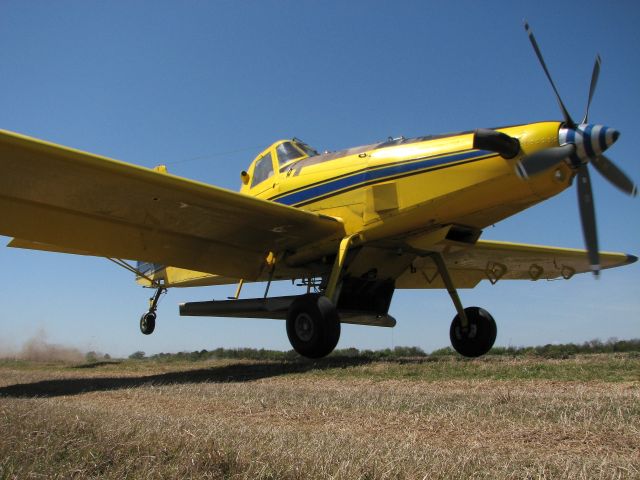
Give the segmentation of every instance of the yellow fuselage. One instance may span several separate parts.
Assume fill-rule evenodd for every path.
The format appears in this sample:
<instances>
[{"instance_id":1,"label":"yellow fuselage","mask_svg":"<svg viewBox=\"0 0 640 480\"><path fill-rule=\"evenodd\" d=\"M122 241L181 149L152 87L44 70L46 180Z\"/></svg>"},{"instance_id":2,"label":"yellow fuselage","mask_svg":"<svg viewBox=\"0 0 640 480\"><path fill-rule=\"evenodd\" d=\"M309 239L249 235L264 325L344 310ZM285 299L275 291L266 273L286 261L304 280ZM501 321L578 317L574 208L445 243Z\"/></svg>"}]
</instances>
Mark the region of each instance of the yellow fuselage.
<instances>
[{"instance_id":1,"label":"yellow fuselage","mask_svg":"<svg viewBox=\"0 0 640 480\"><path fill-rule=\"evenodd\" d=\"M410 139L400 139L379 144L281 162L278 157L278 146L287 141L276 142L258 155L243 177L242 193L339 218L344 224L347 235L358 233L361 244L387 239L400 239L428 232L445 225L458 225L480 230L561 192L569 186L573 177L573 170L564 163L549 171L525 180L517 176L515 166L519 158L540 149L557 147L560 122L540 122L495 129L518 139L521 147L519 155L507 160L496 153L473 148L474 132ZM300 267L325 255L336 253L336 239L315 243L288 255L285 261L289 267ZM202 274L176 269L167 281L176 285L198 279L197 284L209 284ZM255 166L266 156L272 164L272 173L260 182L253 181L259 174ZM228 283L219 280L210 283Z\"/></svg>"},{"instance_id":2,"label":"yellow fuselage","mask_svg":"<svg viewBox=\"0 0 640 480\"><path fill-rule=\"evenodd\" d=\"M544 122L497 129L520 140L522 152L518 157L508 160L493 152L473 150L473 132L422 140L397 141L388 146L373 145L371 149L353 149L356 153L345 151L345 155L324 155L329 158L323 162L322 156L297 160L256 186L243 185L241 192L339 218L344 222L347 234L360 233L363 242L413 234L439 225L456 224L482 229L558 193L568 187L573 176L570 168L564 164L549 172L524 181L515 174L515 163L521 156L540 149L558 146L559 122ZM258 159L271 150L274 159L278 142L262 152ZM317 252L317 245L308 250ZM254 163L248 173L252 175Z\"/></svg>"}]
</instances>

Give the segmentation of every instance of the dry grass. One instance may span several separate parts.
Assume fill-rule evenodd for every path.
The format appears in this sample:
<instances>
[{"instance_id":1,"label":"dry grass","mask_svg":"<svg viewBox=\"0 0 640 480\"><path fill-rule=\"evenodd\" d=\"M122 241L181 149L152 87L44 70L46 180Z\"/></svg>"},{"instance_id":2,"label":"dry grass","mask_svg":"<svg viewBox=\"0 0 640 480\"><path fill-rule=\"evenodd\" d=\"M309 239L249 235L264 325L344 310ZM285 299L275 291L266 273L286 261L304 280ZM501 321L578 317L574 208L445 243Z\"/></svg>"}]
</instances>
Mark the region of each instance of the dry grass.
<instances>
[{"instance_id":1,"label":"dry grass","mask_svg":"<svg viewBox=\"0 0 640 480\"><path fill-rule=\"evenodd\" d=\"M0 478L46 477L51 478L281 478L285 479L328 478L346 479L421 478L640 478L640 357L628 355L597 355L564 360L518 359L451 360L372 363L344 360L309 363L218 361L191 363L130 362L85 368L10 362L0 363Z\"/></svg>"}]
</instances>

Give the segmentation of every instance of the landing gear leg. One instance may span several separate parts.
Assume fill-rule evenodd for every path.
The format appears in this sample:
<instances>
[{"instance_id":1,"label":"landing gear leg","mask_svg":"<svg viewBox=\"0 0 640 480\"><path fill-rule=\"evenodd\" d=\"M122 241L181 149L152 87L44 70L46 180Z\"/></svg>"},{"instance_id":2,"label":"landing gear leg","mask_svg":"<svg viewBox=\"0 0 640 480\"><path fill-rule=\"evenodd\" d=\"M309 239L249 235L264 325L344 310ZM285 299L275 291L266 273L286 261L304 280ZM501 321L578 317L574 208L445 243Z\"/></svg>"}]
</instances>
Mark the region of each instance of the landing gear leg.
<instances>
[{"instance_id":1,"label":"landing gear leg","mask_svg":"<svg viewBox=\"0 0 640 480\"><path fill-rule=\"evenodd\" d=\"M355 235L351 235L342 240L325 290L322 295L309 294L298 297L291 305L288 311L286 325L288 338L295 351L308 358L321 358L332 352L338 343L341 330L339 317L336 306L340 290L340 280L347 252Z\"/></svg>"},{"instance_id":2,"label":"landing gear leg","mask_svg":"<svg viewBox=\"0 0 640 480\"><path fill-rule=\"evenodd\" d=\"M465 311L456 289L450 276L444 260L441 254L435 251L431 256L445 285L458 314L461 324L463 328L468 328L468 320Z\"/></svg>"},{"instance_id":3,"label":"landing gear leg","mask_svg":"<svg viewBox=\"0 0 640 480\"><path fill-rule=\"evenodd\" d=\"M156 314L157 305L160 297L163 293L166 293L167 289L163 287L158 287L154 295L149 300L149 310L142 315L140 319L140 329L143 334L147 335L152 334L155 328Z\"/></svg>"},{"instance_id":4,"label":"landing gear leg","mask_svg":"<svg viewBox=\"0 0 640 480\"><path fill-rule=\"evenodd\" d=\"M492 347L495 341L497 333L497 327L494 319L487 311L478 307L472 307L464 308L449 273L441 254L435 251L431 256L455 306L457 313L452 322L450 329L450 338L452 345L457 352L466 357L478 357L487 353Z\"/></svg>"}]
</instances>

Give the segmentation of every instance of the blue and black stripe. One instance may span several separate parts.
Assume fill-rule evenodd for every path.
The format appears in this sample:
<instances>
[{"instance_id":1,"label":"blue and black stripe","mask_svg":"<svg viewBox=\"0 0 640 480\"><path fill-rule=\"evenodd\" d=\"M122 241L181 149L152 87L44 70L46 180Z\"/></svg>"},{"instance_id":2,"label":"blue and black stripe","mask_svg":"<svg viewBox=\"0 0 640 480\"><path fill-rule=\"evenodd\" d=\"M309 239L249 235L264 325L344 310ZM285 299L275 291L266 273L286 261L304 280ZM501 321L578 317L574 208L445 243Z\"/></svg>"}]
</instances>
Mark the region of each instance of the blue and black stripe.
<instances>
[{"instance_id":1,"label":"blue and black stripe","mask_svg":"<svg viewBox=\"0 0 640 480\"><path fill-rule=\"evenodd\" d=\"M379 167L371 167L339 176L272 197L270 200L287 205L298 207L358 188L373 184L385 180L391 180L418 174L425 172L478 161L497 154L493 152L480 150L466 150L457 153L437 156L421 157L389 164Z\"/></svg>"}]
</instances>

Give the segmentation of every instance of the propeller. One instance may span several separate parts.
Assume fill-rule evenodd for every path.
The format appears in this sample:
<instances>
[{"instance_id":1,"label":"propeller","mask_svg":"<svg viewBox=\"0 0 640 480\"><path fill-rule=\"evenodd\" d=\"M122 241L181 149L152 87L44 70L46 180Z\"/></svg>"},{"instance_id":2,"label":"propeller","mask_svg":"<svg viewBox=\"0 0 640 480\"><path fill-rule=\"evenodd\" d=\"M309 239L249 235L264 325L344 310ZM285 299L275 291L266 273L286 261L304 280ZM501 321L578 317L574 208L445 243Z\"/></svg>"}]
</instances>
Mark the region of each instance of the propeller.
<instances>
[{"instance_id":1,"label":"propeller","mask_svg":"<svg viewBox=\"0 0 640 480\"><path fill-rule=\"evenodd\" d=\"M587 249L590 266L596 278L599 274L600 268L598 243L594 204L589 171L586 164L582 164L578 169L577 176L577 191L579 208L584 238Z\"/></svg>"},{"instance_id":2,"label":"propeller","mask_svg":"<svg viewBox=\"0 0 640 480\"><path fill-rule=\"evenodd\" d=\"M633 181L602 153L619 138L619 132L606 126L588 123L589 111L600 73L601 61L600 55L596 55L590 83L588 99L584 116L580 125L574 122L564 104L549 72L532 30L526 21L524 27L531 44L553 90L564 119L564 123L559 131L558 137L560 146L537 151L519 161L516 166L516 171L519 176L525 179L532 175L536 175L567 161L576 172L578 202L583 232L589 260L593 273L598 277L600 266L594 200L588 164L592 163L596 170L608 181L624 193L633 196L637 196L637 188Z\"/></svg>"},{"instance_id":3,"label":"propeller","mask_svg":"<svg viewBox=\"0 0 640 480\"><path fill-rule=\"evenodd\" d=\"M597 83L599 76L601 61L599 54L596 54L595 61L592 73L592 76L590 84L588 100L585 112L585 114L581 123L586 125L588 122L589 109Z\"/></svg>"},{"instance_id":4,"label":"propeller","mask_svg":"<svg viewBox=\"0 0 640 480\"><path fill-rule=\"evenodd\" d=\"M637 196L637 187L615 164L604 155L600 155L593 158L591 162L598 172L611 183L623 192L633 197Z\"/></svg>"},{"instance_id":5,"label":"propeller","mask_svg":"<svg viewBox=\"0 0 640 480\"><path fill-rule=\"evenodd\" d=\"M532 175L540 173L559 164L567 158L575 154L576 148L574 144L567 144L561 146L540 150L526 157L517 164L516 171L520 177L525 179Z\"/></svg>"},{"instance_id":6,"label":"propeller","mask_svg":"<svg viewBox=\"0 0 640 480\"><path fill-rule=\"evenodd\" d=\"M547 67L532 31L528 23L525 20L525 29L528 35L530 41L541 65L555 93L556 98L564 117L566 125L570 127L576 126L572 119L562 100L558 91L547 68Z\"/></svg>"}]
</instances>

